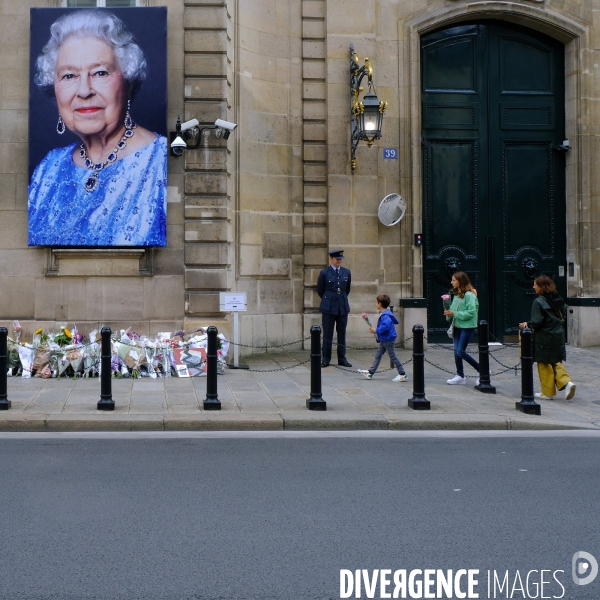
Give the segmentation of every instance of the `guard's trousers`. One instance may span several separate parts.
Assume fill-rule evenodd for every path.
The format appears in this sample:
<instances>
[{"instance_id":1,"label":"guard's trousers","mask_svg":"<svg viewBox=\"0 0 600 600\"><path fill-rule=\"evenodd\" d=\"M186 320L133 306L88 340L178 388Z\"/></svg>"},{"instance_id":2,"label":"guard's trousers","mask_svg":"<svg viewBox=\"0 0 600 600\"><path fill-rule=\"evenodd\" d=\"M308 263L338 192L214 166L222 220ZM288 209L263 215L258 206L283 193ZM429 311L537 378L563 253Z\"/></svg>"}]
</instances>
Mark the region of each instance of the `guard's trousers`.
<instances>
[{"instance_id":1,"label":"guard's trousers","mask_svg":"<svg viewBox=\"0 0 600 600\"><path fill-rule=\"evenodd\" d=\"M346 331L348 319L348 314L342 315L335 315L326 313L322 313L323 338L322 353L322 360L327 363L331 361L334 326L337 332L337 352L338 360L346 357Z\"/></svg>"}]
</instances>

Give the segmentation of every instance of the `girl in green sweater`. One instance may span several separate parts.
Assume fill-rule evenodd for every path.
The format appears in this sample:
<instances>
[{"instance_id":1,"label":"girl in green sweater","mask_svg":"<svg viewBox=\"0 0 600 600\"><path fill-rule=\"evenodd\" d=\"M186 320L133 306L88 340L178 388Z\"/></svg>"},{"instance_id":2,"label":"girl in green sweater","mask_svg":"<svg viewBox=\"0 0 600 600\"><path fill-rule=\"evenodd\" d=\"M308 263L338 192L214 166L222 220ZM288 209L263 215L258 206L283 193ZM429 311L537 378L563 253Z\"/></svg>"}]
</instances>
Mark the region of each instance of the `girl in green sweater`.
<instances>
[{"instance_id":1,"label":"girl in green sweater","mask_svg":"<svg viewBox=\"0 0 600 600\"><path fill-rule=\"evenodd\" d=\"M449 322L453 319L454 327L454 355L457 371L457 375L446 381L450 385L466 385L463 364L463 359L467 362L479 373L480 369L477 361L465 351L473 333L477 327L478 313L478 300L466 272L458 271L452 277L452 292L454 296L450 308L443 311ZM478 376L476 383L478 386L479 380Z\"/></svg>"}]
</instances>

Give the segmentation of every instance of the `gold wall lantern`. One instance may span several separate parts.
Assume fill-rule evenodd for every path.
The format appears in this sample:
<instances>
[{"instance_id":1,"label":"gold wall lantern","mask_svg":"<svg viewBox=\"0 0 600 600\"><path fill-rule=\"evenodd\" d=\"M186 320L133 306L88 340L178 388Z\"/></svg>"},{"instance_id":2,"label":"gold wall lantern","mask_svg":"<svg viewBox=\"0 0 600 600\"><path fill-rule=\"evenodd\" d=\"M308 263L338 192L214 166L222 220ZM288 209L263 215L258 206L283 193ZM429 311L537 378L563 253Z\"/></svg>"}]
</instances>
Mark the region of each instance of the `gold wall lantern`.
<instances>
[{"instance_id":1,"label":"gold wall lantern","mask_svg":"<svg viewBox=\"0 0 600 600\"><path fill-rule=\"evenodd\" d=\"M381 132L384 113L387 107L387 102L378 100L372 78L373 74L373 69L368 58L365 58L365 65L361 67L358 62L358 57L352 44L350 50L350 74L351 96L351 171L355 171L357 162L356 157L356 151L359 141L364 140L369 148L373 145L374 141L381 138ZM368 79L368 93L364 95L363 100L359 102L359 95L363 90L360 84L366 75Z\"/></svg>"}]
</instances>

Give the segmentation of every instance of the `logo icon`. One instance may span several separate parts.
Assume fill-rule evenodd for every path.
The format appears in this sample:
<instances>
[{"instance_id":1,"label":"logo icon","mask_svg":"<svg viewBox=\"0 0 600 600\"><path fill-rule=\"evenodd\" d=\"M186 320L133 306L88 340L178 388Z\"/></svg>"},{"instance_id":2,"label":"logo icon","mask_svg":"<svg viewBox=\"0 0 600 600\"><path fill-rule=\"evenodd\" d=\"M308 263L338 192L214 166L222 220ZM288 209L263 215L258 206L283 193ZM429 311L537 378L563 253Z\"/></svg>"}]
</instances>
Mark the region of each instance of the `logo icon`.
<instances>
[{"instance_id":1,"label":"logo icon","mask_svg":"<svg viewBox=\"0 0 600 600\"><path fill-rule=\"evenodd\" d=\"M572 564L572 577L575 584L580 585L586 585L592 582L596 577L598 573L598 564L595 558L589 553L582 551L578 551L573 555Z\"/></svg>"}]
</instances>

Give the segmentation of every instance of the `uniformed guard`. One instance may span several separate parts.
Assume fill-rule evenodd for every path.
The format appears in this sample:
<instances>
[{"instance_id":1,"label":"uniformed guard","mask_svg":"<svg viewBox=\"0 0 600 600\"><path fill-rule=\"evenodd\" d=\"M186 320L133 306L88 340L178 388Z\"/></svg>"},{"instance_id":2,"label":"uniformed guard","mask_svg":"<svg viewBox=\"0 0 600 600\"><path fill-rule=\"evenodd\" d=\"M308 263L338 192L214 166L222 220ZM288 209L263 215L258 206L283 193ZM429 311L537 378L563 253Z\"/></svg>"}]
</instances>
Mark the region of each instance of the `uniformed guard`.
<instances>
[{"instance_id":1,"label":"uniformed guard","mask_svg":"<svg viewBox=\"0 0 600 600\"><path fill-rule=\"evenodd\" d=\"M347 367L353 367L346 359L346 328L350 309L348 299L351 287L351 273L349 269L342 267L343 250L333 250L329 252L330 266L322 270L319 275L317 285L317 291L321 299L319 310L322 314L323 337L322 358L322 367L327 367L331 360L334 326L337 331L337 348L338 364Z\"/></svg>"}]
</instances>

